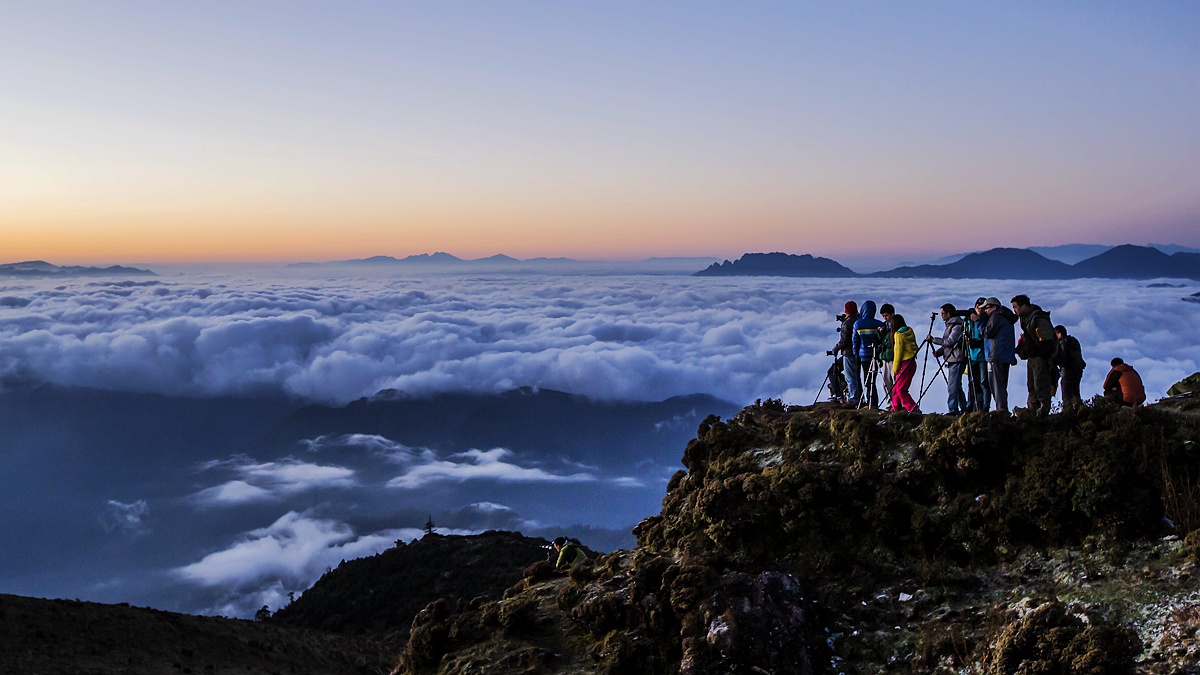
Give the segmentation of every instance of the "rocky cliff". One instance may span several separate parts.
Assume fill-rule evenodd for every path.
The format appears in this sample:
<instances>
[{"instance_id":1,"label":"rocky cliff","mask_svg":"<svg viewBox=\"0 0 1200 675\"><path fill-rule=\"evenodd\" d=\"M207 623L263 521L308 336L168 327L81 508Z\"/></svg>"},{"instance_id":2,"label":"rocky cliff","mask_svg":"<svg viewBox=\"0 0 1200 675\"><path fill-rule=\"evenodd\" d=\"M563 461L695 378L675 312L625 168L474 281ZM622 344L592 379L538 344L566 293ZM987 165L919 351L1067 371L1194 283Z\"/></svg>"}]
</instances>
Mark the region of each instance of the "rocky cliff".
<instances>
[{"instance_id":1,"label":"rocky cliff","mask_svg":"<svg viewBox=\"0 0 1200 675\"><path fill-rule=\"evenodd\" d=\"M1199 673L1200 589L1194 576L1200 543L1200 433L1194 409L1115 410L1098 401L1081 411L1039 419L1024 415L973 414L955 418L784 406L770 401L747 408L726 422L710 417L685 450L682 470L670 482L661 513L637 526L638 549L604 555L563 577L536 563L503 598L434 602L417 615L396 673L977 673Z\"/></svg>"}]
</instances>

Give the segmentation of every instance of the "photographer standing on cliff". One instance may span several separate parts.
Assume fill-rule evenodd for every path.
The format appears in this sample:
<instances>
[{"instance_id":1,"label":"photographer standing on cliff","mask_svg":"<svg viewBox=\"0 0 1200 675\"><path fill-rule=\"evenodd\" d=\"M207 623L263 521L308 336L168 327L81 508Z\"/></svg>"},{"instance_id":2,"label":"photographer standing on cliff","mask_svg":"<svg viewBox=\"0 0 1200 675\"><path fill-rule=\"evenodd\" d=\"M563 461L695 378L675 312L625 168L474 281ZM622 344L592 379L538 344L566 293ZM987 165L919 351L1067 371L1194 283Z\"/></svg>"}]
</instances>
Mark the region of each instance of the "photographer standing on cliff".
<instances>
[{"instance_id":1,"label":"photographer standing on cliff","mask_svg":"<svg viewBox=\"0 0 1200 675\"><path fill-rule=\"evenodd\" d=\"M875 318L876 305L874 301L868 300L863 303L861 317L854 323L853 347L860 364L863 390L862 403L878 409L879 402L876 382L879 366L877 361L882 341L880 331L886 325Z\"/></svg>"},{"instance_id":2,"label":"photographer standing on cliff","mask_svg":"<svg viewBox=\"0 0 1200 675\"><path fill-rule=\"evenodd\" d=\"M953 304L947 303L940 308L941 317L945 325L943 336L937 337L928 334L925 339L938 346L934 351L935 357L943 358L945 367L944 371L947 378L948 398L948 415L959 415L964 411L966 403L962 386L962 377L967 361L963 343L964 329L964 322Z\"/></svg>"},{"instance_id":3,"label":"photographer standing on cliff","mask_svg":"<svg viewBox=\"0 0 1200 675\"><path fill-rule=\"evenodd\" d=\"M1027 361L1027 371L1028 393L1027 406L1039 416L1044 416L1050 413L1055 383L1054 367L1052 360L1058 351L1058 342L1049 313L1031 302L1027 295L1022 294L1013 297L1011 301L1013 310L1020 318L1022 333L1021 339L1017 346L1017 355Z\"/></svg>"},{"instance_id":4,"label":"photographer standing on cliff","mask_svg":"<svg viewBox=\"0 0 1200 675\"><path fill-rule=\"evenodd\" d=\"M1080 391L1080 385L1086 363L1082 355L1080 343L1075 337L1068 334L1065 326L1059 325L1054 328L1058 341L1058 349L1053 361L1059 369L1061 374L1061 388L1062 404L1064 412L1071 409L1082 406Z\"/></svg>"},{"instance_id":5,"label":"photographer standing on cliff","mask_svg":"<svg viewBox=\"0 0 1200 675\"><path fill-rule=\"evenodd\" d=\"M987 316L983 308L987 298L979 297L966 319L964 328L968 345L967 353L969 370L968 412L986 412L990 409L991 395L988 382L983 330Z\"/></svg>"},{"instance_id":6,"label":"photographer standing on cliff","mask_svg":"<svg viewBox=\"0 0 1200 675\"><path fill-rule=\"evenodd\" d=\"M857 407L861 396L861 381L859 377L859 364L853 348L854 323L859 319L857 303L853 301L847 301L844 307L845 313L837 317L841 322L838 342L833 349L834 353L842 355L843 367L843 373L846 380L848 392L848 399L847 404L851 407Z\"/></svg>"},{"instance_id":7,"label":"photographer standing on cliff","mask_svg":"<svg viewBox=\"0 0 1200 675\"><path fill-rule=\"evenodd\" d=\"M998 298L990 297L985 300L984 309L987 315L987 321L984 327L985 349L985 357L988 363L988 381L991 388L992 398L997 411L1009 412L1007 392L1009 368L1017 362L1015 354L1015 324L1019 318L1009 309L1001 306Z\"/></svg>"}]
</instances>

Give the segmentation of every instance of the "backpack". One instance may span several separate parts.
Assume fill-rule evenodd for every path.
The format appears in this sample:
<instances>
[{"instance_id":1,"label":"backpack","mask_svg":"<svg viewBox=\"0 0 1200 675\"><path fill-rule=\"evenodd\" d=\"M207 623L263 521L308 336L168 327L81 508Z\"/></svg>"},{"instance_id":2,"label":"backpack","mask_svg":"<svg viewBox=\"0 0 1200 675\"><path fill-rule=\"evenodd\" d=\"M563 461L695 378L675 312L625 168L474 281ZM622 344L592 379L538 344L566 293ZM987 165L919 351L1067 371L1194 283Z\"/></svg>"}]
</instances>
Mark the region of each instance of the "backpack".
<instances>
[{"instance_id":1,"label":"backpack","mask_svg":"<svg viewBox=\"0 0 1200 675\"><path fill-rule=\"evenodd\" d=\"M1197 372L1172 385L1167 391L1168 396L1193 395L1200 391L1200 372Z\"/></svg>"}]
</instances>

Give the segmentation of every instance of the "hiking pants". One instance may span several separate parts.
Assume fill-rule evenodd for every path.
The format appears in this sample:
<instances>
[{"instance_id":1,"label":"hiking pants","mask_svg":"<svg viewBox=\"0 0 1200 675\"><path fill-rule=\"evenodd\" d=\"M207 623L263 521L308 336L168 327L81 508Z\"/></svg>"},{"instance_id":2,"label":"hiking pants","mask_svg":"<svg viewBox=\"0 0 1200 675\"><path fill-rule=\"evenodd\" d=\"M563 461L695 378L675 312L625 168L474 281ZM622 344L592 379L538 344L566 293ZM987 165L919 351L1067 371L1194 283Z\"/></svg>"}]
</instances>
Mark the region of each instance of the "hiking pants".
<instances>
[{"instance_id":1,"label":"hiking pants","mask_svg":"<svg viewBox=\"0 0 1200 675\"><path fill-rule=\"evenodd\" d=\"M1082 402L1080 392L1080 385L1083 373L1082 370L1075 371L1064 367L1061 371L1061 387L1062 403L1064 411L1077 407L1082 406Z\"/></svg>"},{"instance_id":2,"label":"hiking pants","mask_svg":"<svg viewBox=\"0 0 1200 675\"><path fill-rule=\"evenodd\" d=\"M850 354L843 354L843 372L846 379L848 391L848 401L853 405L857 405L862 393L861 382L859 375L859 368L857 356Z\"/></svg>"},{"instance_id":3,"label":"hiking pants","mask_svg":"<svg viewBox=\"0 0 1200 675\"><path fill-rule=\"evenodd\" d=\"M991 403L991 394L988 383L986 362L974 361L969 363L968 386L968 411L988 411Z\"/></svg>"},{"instance_id":4,"label":"hiking pants","mask_svg":"<svg viewBox=\"0 0 1200 675\"><path fill-rule=\"evenodd\" d=\"M908 392L916 372L916 359L910 359L902 362L900 368L895 374L892 398L891 410L898 410L902 409L912 412L917 411L917 403Z\"/></svg>"},{"instance_id":5,"label":"hiking pants","mask_svg":"<svg viewBox=\"0 0 1200 675\"><path fill-rule=\"evenodd\" d=\"M988 362L988 381L990 385L993 403L997 411L1009 412L1007 389L1008 384L1010 364L1006 363Z\"/></svg>"},{"instance_id":6,"label":"hiking pants","mask_svg":"<svg viewBox=\"0 0 1200 675\"><path fill-rule=\"evenodd\" d=\"M947 404L949 413L956 414L964 411L966 404L962 383L962 377L966 363L960 362L958 363L948 363L944 364L945 372L948 384L947 387L948 395Z\"/></svg>"},{"instance_id":7,"label":"hiking pants","mask_svg":"<svg viewBox=\"0 0 1200 675\"><path fill-rule=\"evenodd\" d=\"M1039 416L1044 416L1050 413L1053 398L1054 378L1053 366L1049 358L1041 357L1033 357L1027 360L1027 378L1028 390L1027 407L1035 412Z\"/></svg>"},{"instance_id":8,"label":"hiking pants","mask_svg":"<svg viewBox=\"0 0 1200 675\"><path fill-rule=\"evenodd\" d=\"M894 382L895 378L892 369L892 364L891 359L880 361L880 370L883 376L884 389L887 393L889 397L894 388Z\"/></svg>"}]
</instances>

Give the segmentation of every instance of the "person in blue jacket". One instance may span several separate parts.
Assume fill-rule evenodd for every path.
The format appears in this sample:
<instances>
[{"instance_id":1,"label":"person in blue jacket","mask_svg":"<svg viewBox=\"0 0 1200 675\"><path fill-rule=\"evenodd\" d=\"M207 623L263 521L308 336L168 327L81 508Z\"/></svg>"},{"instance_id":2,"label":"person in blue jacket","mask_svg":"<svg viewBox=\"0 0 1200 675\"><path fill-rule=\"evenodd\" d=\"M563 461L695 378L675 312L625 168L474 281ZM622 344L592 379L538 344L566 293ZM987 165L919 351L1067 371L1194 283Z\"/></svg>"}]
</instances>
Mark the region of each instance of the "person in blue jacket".
<instances>
[{"instance_id":1,"label":"person in blue jacket","mask_svg":"<svg viewBox=\"0 0 1200 675\"><path fill-rule=\"evenodd\" d=\"M987 316L983 308L987 298L979 297L971 313L967 318L966 328L968 347L968 405L967 410L972 412L979 411L985 412L990 409L991 397L988 382L984 338L983 331Z\"/></svg>"},{"instance_id":2,"label":"person in blue jacket","mask_svg":"<svg viewBox=\"0 0 1200 675\"><path fill-rule=\"evenodd\" d=\"M1015 348L1016 343L1015 326L1019 318L1009 309L1001 305L997 297L986 298L984 309L989 317L984 328L985 348L985 357L988 363L988 378L996 411L1009 412L1007 393L1010 366L1017 364Z\"/></svg>"},{"instance_id":3,"label":"person in blue jacket","mask_svg":"<svg viewBox=\"0 0 1200 675\"><path fill-rule=\"evenodd\" d=\"M879 369L878 365L882 344L880 329L886 327L883 322L875 318L876 306L875 301L867 300L860 307L860 318L855 322L852 337L852 346L861 370L862 394L862 403L878 409L879 400L875 378Z\"/></svg>"}]
</instances>

